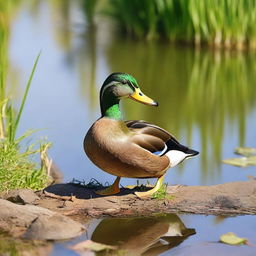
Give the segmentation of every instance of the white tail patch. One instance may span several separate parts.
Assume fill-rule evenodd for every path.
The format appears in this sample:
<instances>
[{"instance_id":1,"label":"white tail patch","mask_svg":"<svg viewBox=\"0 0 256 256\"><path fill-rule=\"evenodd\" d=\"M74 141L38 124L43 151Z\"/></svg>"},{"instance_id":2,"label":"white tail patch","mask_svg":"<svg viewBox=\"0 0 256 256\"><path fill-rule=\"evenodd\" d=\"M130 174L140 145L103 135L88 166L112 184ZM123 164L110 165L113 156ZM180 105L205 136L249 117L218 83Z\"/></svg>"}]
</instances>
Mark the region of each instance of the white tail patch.
<instances>
[{"instance_id":1,"label":"white tail patch","mask_svg":"<svg viewBox=\"0 0 256 256\"><path fill-rule=\"evenodd\" d=\"M167 233L164 234L165 237L172 236L170 237L182 236L182 230L183 228L180 222L176 222L172 223L169 223L169 227Z\"/></svg>"},{"instance_id":2,"label":"white tail patch","mask_svg":"<svg viewBox=\"0 0 256 256\"><path fill-rule=\"evenodd\" d=\"M166 153L166 155L170 160L170 167L173 167L177 165L183 161L188 155L189 157L189 154L185 154L184 152L176 150L171 150Z\"/></svg>"}]
</instances>

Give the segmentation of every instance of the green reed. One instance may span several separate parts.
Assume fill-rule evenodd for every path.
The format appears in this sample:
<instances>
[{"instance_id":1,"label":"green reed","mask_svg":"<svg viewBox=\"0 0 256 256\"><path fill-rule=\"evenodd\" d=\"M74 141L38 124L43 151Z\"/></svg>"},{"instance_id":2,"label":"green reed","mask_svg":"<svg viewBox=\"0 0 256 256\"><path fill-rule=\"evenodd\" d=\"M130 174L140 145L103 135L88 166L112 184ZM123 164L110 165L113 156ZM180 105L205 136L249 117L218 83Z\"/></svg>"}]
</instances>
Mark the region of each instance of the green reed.
<instances>
[{"instance_id":1,"label":"green reed","mask_svg":"<svg viewBox=\"0 0 256 256\"><path fill-rule=\"evenodd\" d=\"M34 189L40 189L46 185L48 178L47 173L50 167L46 152L50 145L49 143L41 142L38 149L36 145L30 143L22 152L20 145L21 141L30 135L34 131L28 131L19 137L16 136L18 126L20 122L24 107L40 55L37 56L27 83L23 97L22 97L20 106L17 111L14 107L13 102L8 94L8 84L7 80L8 74L8 46L10 19L11 13L15 5L13 1L8 1L0 0L0 192L7 191L10 189L28 187ZM41 157L41 167L38 167L36 163L32 162L30 158L39 153Z\"/></svg>"},{"instance_id":2,"label":"green reed","mask_svg":"<svg viewBox=\"0 0 256 256\"><path fill-rule=\"evenodd\" d=\"M203 44L209 44L209 45L241 48L245 46L256 48L256 30L255 26L256 18L256 1L254 0L159 0L109 0L109 14L115 19L121 30L130 35L136 37L149 39L160 38L165 38L172 41L181 41L191 43L198 45Z\"/></svg>"}]
</instances>

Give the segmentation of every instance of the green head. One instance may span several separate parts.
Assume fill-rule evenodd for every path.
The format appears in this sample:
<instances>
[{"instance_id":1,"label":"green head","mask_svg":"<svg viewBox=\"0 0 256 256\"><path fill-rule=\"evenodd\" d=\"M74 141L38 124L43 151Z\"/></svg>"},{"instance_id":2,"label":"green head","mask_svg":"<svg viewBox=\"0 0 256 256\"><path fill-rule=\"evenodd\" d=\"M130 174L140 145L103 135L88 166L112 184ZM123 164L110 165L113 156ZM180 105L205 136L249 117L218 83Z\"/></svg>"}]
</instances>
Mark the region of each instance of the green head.
<instances>
[{"instance_id":1,"label":"green head","mask_svg":"<svg viewBox=\"0 0 256 256\"><path fill-rule=\"evenodd\" d=\"M130 98L134 100L145 104L154 106L158 106L158 103L153 100L142 93L136 80L133 76L125 73L113 73L107 77L102 86L100 92L100 100L101 110L102 116L105 116L116 119L121 119L121 113L119 109L119 103L120 99L125 98Z\"/></svg>"}]
</instances>

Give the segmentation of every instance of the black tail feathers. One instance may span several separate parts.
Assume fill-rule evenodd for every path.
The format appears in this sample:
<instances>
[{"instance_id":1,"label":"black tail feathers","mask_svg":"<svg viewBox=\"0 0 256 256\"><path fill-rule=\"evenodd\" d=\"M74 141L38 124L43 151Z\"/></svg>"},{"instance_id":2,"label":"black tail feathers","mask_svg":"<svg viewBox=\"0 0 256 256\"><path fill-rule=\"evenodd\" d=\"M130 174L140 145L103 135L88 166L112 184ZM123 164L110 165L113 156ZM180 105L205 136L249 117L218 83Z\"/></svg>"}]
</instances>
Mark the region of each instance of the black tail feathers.
<instances>
[{"instance_id":1,"label":"black tail feathers","mask_svg":"<svg viewBox=\"0 0 256 256\"><path fill-rule=\"evenodd\" d=\"M162 155L166 154L168 151L173 150L181 151L188 155L189 156L194 156L199 154L199 152L195 150L193 150L181 144L176 140L172 138L170 139L165 143L167 147L165 153L164 151Z\"/></svg>"}]
</instances>

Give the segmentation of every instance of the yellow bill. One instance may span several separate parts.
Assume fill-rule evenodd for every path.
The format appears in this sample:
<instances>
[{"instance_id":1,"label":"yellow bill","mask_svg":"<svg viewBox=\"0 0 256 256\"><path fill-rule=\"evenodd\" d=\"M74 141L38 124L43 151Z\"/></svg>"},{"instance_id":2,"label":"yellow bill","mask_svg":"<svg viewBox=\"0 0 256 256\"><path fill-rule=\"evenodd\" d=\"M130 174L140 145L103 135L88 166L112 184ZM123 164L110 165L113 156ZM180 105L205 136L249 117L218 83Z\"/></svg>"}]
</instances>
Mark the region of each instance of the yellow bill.
<instances>
[{"instance_id":1,"label":"yellow bill","mask_svg":"<svg viewBox=\"0 0 256 256\"><path fill-rule=\"evenodd\" d=\"M152 99L142 93L142 92L139 88L135 88L135 92L129 96L132 99L139 102L147 105L158 106L158 103Z\"/></svg>"}]
</instances>

